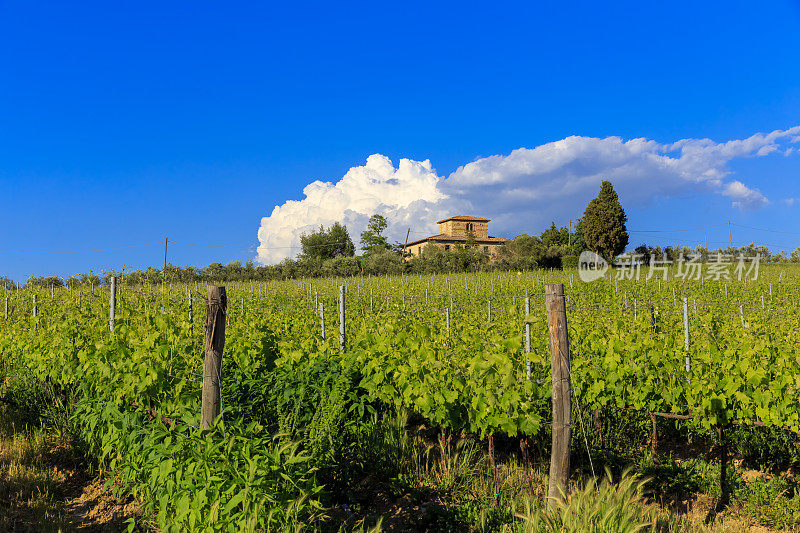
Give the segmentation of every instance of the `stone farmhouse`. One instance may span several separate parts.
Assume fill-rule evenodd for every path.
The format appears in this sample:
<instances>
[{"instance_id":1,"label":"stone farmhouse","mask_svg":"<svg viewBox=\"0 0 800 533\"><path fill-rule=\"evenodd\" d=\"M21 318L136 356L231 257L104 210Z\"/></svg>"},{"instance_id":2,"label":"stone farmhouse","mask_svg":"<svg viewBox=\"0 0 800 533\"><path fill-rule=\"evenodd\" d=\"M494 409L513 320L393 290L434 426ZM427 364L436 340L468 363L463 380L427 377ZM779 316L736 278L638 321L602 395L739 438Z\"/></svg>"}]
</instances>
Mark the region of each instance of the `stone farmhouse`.
<instances>
[{"instance_id":1,"label":"stone farmhouse","mask_svg":"<svg viewBox=\"0 0 800 533\"><path fill-rule=\"evenodd\" d=\"M465 245L472 236L478 249L488 253L491 260L495 260L499 247L510 239L488 236L488 223L490 219L478 217L459 215L439 221L440 233L435 235L411 242L404 246L404 251L407 259L420 254L425 246L434 245L449 251L453 245Z\"/></svg>"}]
</instances>

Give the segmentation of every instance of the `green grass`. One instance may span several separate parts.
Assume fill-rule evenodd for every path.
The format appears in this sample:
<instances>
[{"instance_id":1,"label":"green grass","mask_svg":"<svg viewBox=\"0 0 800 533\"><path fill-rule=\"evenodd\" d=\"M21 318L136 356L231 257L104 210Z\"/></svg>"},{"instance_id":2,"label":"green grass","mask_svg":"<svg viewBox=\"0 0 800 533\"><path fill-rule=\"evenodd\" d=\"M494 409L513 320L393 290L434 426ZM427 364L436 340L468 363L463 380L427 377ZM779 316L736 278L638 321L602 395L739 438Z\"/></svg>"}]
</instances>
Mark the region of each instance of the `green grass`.
<instances>
[{"instance_id":1,"label":"green grass","mask_svg":"<svg viewBox=\"0 0 800 533\"><path fill-rule=\"evenodd\" d=\"M57 442L53 442L49 433L42 429L18 428L4 424L0 429L0 531L54 531L71 530L75 528L75 518L67 509L69 473L51 462L53 455L64 451Z\"/></svg>"}]
</instances>

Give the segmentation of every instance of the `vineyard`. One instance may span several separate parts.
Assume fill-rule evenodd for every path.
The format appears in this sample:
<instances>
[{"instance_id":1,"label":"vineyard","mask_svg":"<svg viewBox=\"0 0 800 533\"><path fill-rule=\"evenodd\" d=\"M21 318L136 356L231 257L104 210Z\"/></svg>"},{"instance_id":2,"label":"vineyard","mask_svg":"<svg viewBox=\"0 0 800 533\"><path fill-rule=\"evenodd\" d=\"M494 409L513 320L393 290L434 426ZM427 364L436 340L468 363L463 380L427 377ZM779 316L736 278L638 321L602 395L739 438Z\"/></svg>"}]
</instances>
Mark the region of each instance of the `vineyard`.
<instances>
[{"instance_id":1,"label":"vineyard","mask_svg":"<svg viewBox=\"0 0 800 533\"><path fill-rule=\"evenodd\" d=\"M266 283L238 282L225 286L224 347L219 374L210 377L205 367L207 287L191 284L127 285L6 291L4 320L0 325L0 355L5 376L0 393L6 404L22 409L34 381L71 415L77 434L118 492L132 494L145 508L148 523L166 532L199 529L251 531L352 528L371 511L353 488L374 477L404 493L412 489L437 495L437 509L424 525L433 529L518 529L533 528L523 504L545 506L540 471L548 468L553 431L552 338L546 307L548 286L563 284L568 344L566 373L573 480L633 465L672 465L675 446L708 451L713 460L716 497L723 503L738 490L735 466L727 458L747 448L767 469L778 455L797 461L796 433L800 432L800 330L797 326L800 270L788 265L763 265L756 279L681 279L673 269L637 279L615 279L613 270L603 279L585 284L575 270L299 280ZM208 378L218 383L220 413L209 430L201 430L201 389ZM459 492L466 485L459 472L475 472L486 490L472 497ZM800 524L800 506L795 517L772 525L793 528ZM419 471L437 474L421 488ZM519 465L517 477L509 475L509 461Z\"/></svg>"}]
</instances>

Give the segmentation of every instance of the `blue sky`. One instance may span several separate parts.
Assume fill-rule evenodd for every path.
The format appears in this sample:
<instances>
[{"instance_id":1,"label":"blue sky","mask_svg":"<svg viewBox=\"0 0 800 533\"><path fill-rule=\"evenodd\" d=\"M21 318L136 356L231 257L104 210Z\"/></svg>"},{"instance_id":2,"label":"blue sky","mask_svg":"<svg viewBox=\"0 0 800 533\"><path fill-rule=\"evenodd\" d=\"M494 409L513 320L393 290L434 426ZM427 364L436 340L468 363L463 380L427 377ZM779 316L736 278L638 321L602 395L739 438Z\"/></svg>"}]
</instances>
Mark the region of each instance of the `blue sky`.
<instances>
[{"instance_id":1,"label":"blue sky","mask_svg":"<svg viewBox=\"0 0 800 533\"><path fill-rule=\"evenodd\" d=\"M545 178L536 173L502 178L500 189L474 183L493 172L491 156L509 157L516 148L536 149L575 135L588 140L616 136L624 143L642 137L659 144L656 152L682 139L740 140L800 125L800 2L660 3L483 3L479 4L381 3L292 4L184 2L134 3L6 2L0 9L0 252L48 252L33 254L0 253L0 274L23 280L29 275L66 274L92 269L159 266L164 257L162 245L80 254L53 253L171 241L232 246L219 248L173 245L170 262L196 265L254 258L260 243L262 260L278 257L274 252L295 242L297 213L262 221L289 200L300 201L310 225L335 218L338 208L357 234L369 207L352 212L353 196L329 197L345 174L356 180L406 179L402 206L382 197L372 203L393 216L392 235L428 232L432 221L410 208L411 195L427 176L415 163L427 160L444 200L424 208L429 217L458 208L493 217L497 234L538 233L551 218L561 225L581 215L595 183L578 190L560 172L598 177L580 156ZM663 176L619 177L630 230L695 228L733 221L739 225L800 232L800 203L785 200L800 197L800 157L788 133L769 156L744 152L701 168L727 172L719 183L674 180L662 189ZM800 243L800 236L734 228L735 242L762 242L793 251ZM632 233L632 242L702 242L702 232L668 234ZM403 157L412 161L413 172L382 173L365 164L371 154L383 154L397 170ZM741 209L726 192L734 180L764 198ZM317 179L334 185L321 191L325 217L302 190ZM471 186L492 198L467 194L459 168L476 161ZM531 199L523 208L498 200L520 186ZM709 241L727 240L727 226L709 229ZM598 173L614 174L618 168L601 162ZM587 141L569 147L608 146ZM529 165L543 164L535 153Z\"/></svg>"}]
</instances>

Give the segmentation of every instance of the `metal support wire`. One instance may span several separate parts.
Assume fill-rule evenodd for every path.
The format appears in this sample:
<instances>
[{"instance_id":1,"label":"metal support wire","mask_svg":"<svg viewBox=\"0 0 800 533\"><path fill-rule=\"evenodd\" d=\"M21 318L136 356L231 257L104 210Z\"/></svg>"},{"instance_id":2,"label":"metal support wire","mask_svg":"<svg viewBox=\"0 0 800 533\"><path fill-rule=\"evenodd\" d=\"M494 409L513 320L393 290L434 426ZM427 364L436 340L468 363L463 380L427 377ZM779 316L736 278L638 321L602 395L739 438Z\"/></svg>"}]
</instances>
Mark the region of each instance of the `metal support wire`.
<instances>
[{"instance_id":1,"label":"metal support wire","mask_svg":"<svg viewBox=\"0 0 800 533\"><path fill-rule=\"evenodd\" d=\"M574 384L571 372L571 367L568 363L565 356L561 350L559 343L555 343L558 347L560 356L566 367L570 383L571 392L578 411L579 418L579 422L586 449L595 486L598 491L596 475L593 465L593 463L583 422L582 411L574 389Z\"/></svg>"}]
</instances>

